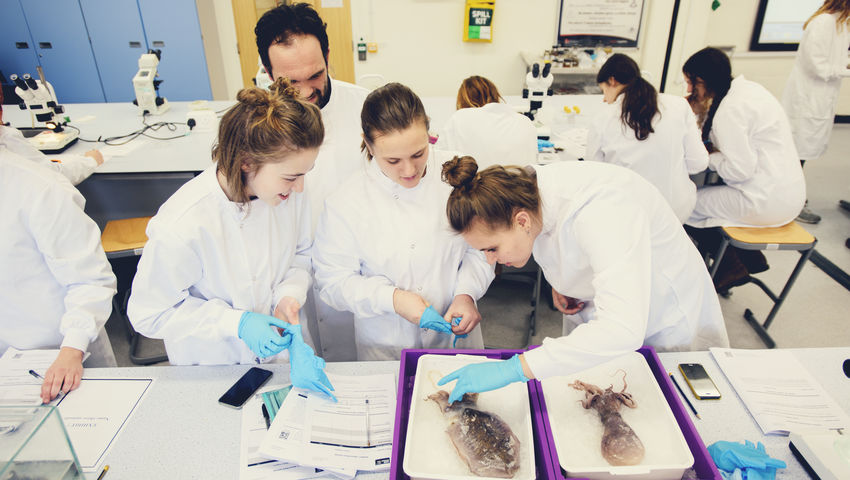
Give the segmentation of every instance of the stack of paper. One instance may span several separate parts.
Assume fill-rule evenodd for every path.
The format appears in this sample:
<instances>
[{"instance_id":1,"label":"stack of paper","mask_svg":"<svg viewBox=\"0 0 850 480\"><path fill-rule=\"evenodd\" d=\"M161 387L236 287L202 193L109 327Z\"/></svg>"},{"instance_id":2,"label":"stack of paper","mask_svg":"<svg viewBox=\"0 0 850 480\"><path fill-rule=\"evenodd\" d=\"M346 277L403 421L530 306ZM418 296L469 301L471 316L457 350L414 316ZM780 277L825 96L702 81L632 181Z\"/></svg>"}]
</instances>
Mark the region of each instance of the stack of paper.
<instances>
[{"instance_id":1,"label":"stack of paper","mask_svg":"<svg viewBox=\"0 0 850 480\"><path fill-rule=\"evenodd\" d=\"M41 386L43 381L28 372L32 370L43 376L47 370L57 357L59 350L54 349L48 350L30 350L24 351L18 350L10 346L0 359L0 405L41 405Z\"/></svg>"},{"instance_id":2,"label":"stack of paper","mask_svg":"<svg viewBox=\"0 0 850 480\"><path fill-rule=\"evenodd\" d=\"M345 376L328 374L339 402L334 403L326 395L295 388L286 398L259 446L258 453L263 457L297 464L301 466L318 468L342 478L352 478L360 471L385 471L389 469L391 455L395 400L395 376L391 374L364 376Z\"/></svg>"},{"instance_id":3,"label":"stack of paper","mask_svg":"<svg viewBox=\"0 0 850 480\"><path fill-rule=\"evenodd\" d=\"M793 355L789 350L742 350L719 348L712 348L710 352L765 435L787 435L791 432L817 428L826 429L850 428L850 418Z\"/></svg>"}]
</instances>

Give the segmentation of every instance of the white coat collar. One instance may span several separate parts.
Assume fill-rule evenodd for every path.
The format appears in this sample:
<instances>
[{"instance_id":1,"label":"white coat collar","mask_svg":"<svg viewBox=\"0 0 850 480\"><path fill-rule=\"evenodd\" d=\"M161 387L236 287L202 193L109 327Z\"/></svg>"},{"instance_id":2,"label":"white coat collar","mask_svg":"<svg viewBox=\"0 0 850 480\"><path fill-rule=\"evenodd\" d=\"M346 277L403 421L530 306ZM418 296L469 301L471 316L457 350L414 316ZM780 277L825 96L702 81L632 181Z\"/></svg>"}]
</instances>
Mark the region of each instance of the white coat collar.
<instances>
[{"instance_id":1,"label":"white coat collar","mask_svg":"<svg viewBox=\"0 0 850 480\"><path fill-rule=\"evenodd\" d=\"M201 173L199 176L216 200L221 209L233 217L237 222L245 219L249 212L247 205L243 205L237 202L229 200L217 179L217 164L213 164Z\"/></svg>"},{"instance_id":2,"label":"white coat collar","mask_svg":"<svg viewBox=\"0 0 850 480\"><path fill-rule=\"evenodd\" d=\"M535 165L531 165L537 174L537 182L540 205L541 205L542 229L539 235L544 235L549 233L554 230L557 224L558 220L555 209L544 199L545 193L545 187L541 179L542 172L541 171L541 166Z\"/></svg>"},{"instance_id":3,"label":"white coat collar","mask_svg":"<svg viewBox=\"0 0 850 480\"><path fill-rule=\"evenodd\" d=\"M426 183L433 181L433 178L437 178L440 174L436 165L436 153L432 145L428 145L428 158L426 170L426 174L414 188L405 188L389 178L382 172L376 160L365 160L368 164L366 168L367 174L372 179L383 189L392 195L406 196L415 194L423 189Z\"/></svg>"}]
</instances>

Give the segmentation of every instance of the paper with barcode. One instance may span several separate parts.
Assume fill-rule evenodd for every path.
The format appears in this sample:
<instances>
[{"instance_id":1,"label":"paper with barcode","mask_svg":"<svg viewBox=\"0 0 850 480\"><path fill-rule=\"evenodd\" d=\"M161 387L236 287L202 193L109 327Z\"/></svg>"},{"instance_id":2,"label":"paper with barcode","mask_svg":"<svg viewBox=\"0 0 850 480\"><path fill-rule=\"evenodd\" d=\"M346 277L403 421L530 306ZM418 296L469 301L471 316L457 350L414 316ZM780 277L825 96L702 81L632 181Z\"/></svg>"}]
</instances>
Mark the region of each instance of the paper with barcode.
<instances>
[{"instance_id":1,"label":"paper with barcode","mask_svg":"<svg viewBox=\"0 0 850 480\"><path fill-rule=\"evenodd\" d=\"M712 348L711 353L721 369L765 435L787 435L791 432L814 428L835 429L850 427L850 417L835 401L793 355L791 350L752 350Z\"/></svg>"}]
</instances>

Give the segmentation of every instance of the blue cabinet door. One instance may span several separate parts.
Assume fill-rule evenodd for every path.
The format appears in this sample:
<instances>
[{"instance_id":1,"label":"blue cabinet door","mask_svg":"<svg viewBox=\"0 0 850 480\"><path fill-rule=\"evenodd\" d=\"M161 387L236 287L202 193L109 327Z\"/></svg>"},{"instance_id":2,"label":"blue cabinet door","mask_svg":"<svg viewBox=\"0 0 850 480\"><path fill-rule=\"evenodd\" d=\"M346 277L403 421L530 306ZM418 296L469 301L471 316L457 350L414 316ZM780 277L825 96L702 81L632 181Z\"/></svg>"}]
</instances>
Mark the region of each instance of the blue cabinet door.
<instances>
[{"instance_id":1,"label":"blue cabinet door","mask_svg":"<svg viewBox=\"0 0 850 480\"><path fill-rule=\"evenodd\" d=\"M160 88L160 95L171 101L188 101L202 99L212 100L209 78L195 0L139 0L139 7L149 48L162 50L161 58L158 68L159 77L164 81Z\"/></svg>"},{"instance_id":2,"label":"blue cabinet door","mask_svg":"<svg viewBox=\"0 0 850 480\"><path fill-rule=\"evenodd\" d=\"M22 75L26 72L36 76L36 68L39 64L34 45L19 0L0 0L0 9L3 13L3 20L0 29L0 73L2 73L2 81L8 82L9 76L13 74Z\"/></svg>"},{"instance_id":3,"label":"blue cabinet door","mask_svg":"<svg viewBox=\"0 0 850 480\"><path fill-rule=\"evenodd\" d=\"M97 67L89 41L85 22L78 2L66 0L23 0L21 4L33 39L36 45L36 50L47 80L54 86L59 103L96 103L105 101Z\"/></svg>"},{"instance_id":4,"label":"blue cabinet door","mask_svg":"<svg viewBox=\"0 0 850 480\"><path fill-rule=\"evenodd\" d=\"M138 69L138 61L140 56L147 51L137 0L80 0L80 4L86 24L105 97L107 102L132 102L135 96L132 80Z\"/></svg>"}]
</instances>

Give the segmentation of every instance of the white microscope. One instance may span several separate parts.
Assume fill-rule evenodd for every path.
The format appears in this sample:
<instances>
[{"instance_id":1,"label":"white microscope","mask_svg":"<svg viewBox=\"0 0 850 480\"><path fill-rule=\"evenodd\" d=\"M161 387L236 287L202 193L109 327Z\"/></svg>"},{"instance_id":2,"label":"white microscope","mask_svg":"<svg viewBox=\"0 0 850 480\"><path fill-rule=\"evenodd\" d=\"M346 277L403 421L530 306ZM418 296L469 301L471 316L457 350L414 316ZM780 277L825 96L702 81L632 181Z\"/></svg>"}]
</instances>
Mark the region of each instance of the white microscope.
<instances>
[{"instance_id":1,"label":"white microscope","mask_svg":"<svg viewBox=\"0 0 850 480\"><path fill-rule=\"evenodd\" d=\"M42 68L38 65L37 69L40 80L33 79L30 74L25 74L21 77L14 74L10 75L10 80L16 85L15 92L22 101L19 107L23 110L28 109L34 117L33 127L19 129L32 145L43 152L53 154L62 152L78 140L79 134L78 130L67 130L62 127L66 124L61 118L55 118L59 114L64 113L64 109L58 102L52 85L45 80Z\"/></svg>"},{"instance_id":2,"label":"white microscope","mask_svg":"<svg viewBox=\"0 0 850 480\"><path fill-rule=\"evenodd\" d=\"M273 81L262 63L262 59L258 59L258 70L255 76L254 81L255 85L260 88L268 90L273 83Z\"/></svg>"},{"instance_id":3,"label":"white microscope","mask_svg":"<svg viewBox=\"0 0 850 480\"><path fill-rule=\"evenodd\" d=\"M551 72L551 63L547 62L541 67L540 63L534 63L525 78L526 88L523 89L523 98L529 98L529 110L523 114L533 120L538 111L542 108L544 100L547 96L553 96L553 89L551 88L554 78Z\"/></svg>"},{"instance_id":4,"label":"white microscope","mask_svg":"<svg viewBox=\"0 0 850 480\"><path fill-rule=\"evenodd\" d=\"M144 116L146 112L152 115L158 115L162 114L168 110L170 106L165 98L159 96L158 89L163 80L154 78L157 76L157 67L161 57L161 50L150 50L146 53L142 54L138 62L139 70L132 79L136 98L132 102L139 107L140 114Z\"/></svg>"}]
</instances>

